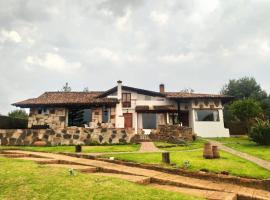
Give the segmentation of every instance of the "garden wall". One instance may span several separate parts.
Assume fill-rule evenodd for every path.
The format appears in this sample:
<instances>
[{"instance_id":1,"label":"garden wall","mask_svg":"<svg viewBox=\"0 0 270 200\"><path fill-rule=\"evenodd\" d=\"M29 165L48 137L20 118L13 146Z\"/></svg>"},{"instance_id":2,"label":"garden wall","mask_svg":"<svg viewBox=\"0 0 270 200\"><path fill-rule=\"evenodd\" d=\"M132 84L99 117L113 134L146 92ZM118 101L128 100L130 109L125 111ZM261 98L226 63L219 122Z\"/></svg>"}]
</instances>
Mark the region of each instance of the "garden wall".
<instances>
[{"instance_id":1,"label":"garden wall","mask_svg":"<svg viewBox=\"0 0 270 200\"><path fill-rule=\"evenodd\" d=\"M192 141L193 139L192 128L178 125L159 125L157 129L152 131L149 136L150 139L154 141L164 141L172 143L176 143L186 141Z\"/></svg>"},{"instance_id":2,"label":"garden wall","mask_svg":"<svg viewBox=\"0 0 270 200\"><path fill-rule=\"evenodd\" d=\"M28 120L26 119L13 118L6 116L0 116L0 129L12 129L23 128L27 128L27 126Z\"/></svg>"},{"instance_id":3,"label":"garden wall","mask_svg":"<svg viewBox=\"0 0 270 200\"><path fill-rule=\"evenodd\" d=\"M230 135L246 135L248 131L247 130L246 125L242 122L227 122L225 125L225 127L229 129Z\"/></svg>"},{"instance_id":4,"label":"garden wall","mask_svg":"<svg viewBox=\"0 0 270 200\"><path fill-rule=\"evenodd\" d=\"M107 129L101 128L93 129L77 127L70 127L56 130L50 129L0 129L0 145L33 145L37 141L45 141L47 145L73 145L80 144L84 145L97 144L102 144L106 143L110 144L125 143L129 143L133 139L135 135L134 130L118 129Z\"/></svg>"}]
</instances>

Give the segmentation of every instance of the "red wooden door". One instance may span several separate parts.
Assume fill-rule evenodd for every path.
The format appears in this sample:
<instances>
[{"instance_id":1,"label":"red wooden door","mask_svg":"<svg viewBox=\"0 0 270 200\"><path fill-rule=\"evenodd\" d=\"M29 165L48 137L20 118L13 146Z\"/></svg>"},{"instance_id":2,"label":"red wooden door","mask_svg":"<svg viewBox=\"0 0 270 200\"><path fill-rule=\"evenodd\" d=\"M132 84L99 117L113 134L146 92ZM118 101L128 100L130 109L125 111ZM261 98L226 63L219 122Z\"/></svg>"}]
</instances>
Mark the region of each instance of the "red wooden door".
<instances>
[{"instance_id":1,"label":"red wooden door","mask_svg":"<svg viewBox=\"0 0 270 200\"><path fill-rule=\"evenodd\" d=\"M132 113L125 113L123 114L124 118L124 127L127 128L132 128Z\"/></svg>"}]
</instances>

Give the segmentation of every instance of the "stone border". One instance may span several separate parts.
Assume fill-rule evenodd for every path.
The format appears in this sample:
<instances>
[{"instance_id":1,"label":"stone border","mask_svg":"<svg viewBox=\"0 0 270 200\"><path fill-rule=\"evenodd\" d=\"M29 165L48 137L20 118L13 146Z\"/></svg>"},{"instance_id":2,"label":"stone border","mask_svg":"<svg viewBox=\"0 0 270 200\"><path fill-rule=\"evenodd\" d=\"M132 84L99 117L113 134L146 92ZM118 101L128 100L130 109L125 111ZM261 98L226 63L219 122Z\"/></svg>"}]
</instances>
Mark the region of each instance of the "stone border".
<instances>
[{"instance_id":1,"label":"stone border","mask_svg":"<svg viewBox=\"0 0 270 200\"><path fill-rule=\"evenodd\" d=\"M128 166L141 168L146 169L154 170L171 174L180 175L188 177L214 181L220 181L224 182L243 186L253 188L266 190L270 191L270 179L266 179L260 180L262 179L248 178L240 177L229 175L219 174L208 172L194 172L182 169L174 169L166 168L161 166L148 164L143 164L125 161L119 160L112 160L104 158L97 157L92 155L81 154L71 153L59 153L61 154L75 157L82 158L98 160Z\"/></svg>"}]
</instances>

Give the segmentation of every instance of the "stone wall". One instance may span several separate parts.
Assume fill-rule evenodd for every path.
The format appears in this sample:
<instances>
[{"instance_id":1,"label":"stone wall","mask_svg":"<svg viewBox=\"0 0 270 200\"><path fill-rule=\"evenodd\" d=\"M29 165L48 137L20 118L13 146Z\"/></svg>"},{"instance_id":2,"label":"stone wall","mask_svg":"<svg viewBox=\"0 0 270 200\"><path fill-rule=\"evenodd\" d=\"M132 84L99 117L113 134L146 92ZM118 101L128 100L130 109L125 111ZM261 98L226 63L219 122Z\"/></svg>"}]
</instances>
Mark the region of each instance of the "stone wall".
<instances>
[{"instance_id":1,"label":"stone wall","mask_svg":"<svg viewBox=\"0 0 270 200\"><path fill-rule=\"evenodd\" d=\"M63 128L66 126L66 109L64 108L51 108L47 109L47 113L42 113L43 111L39 109L35 108L31 108L28 120L28 128L32 128L33 126L44 125L50 125L48 126L52 129L56 129Z\"/></svg>"},{"instance_id":2,"label":"stone wall","mask_svg":"<svg viewBox=\"0 0 270 200\"><path fill-rule=\"evenodd\" d=\"M149 136L150 139L154 141L164 141L172 143L180 143L183 141L192 141L193 139L192 128L178 125L159 125L157 129L156 130L152 130Z\"/></svg>"},{"instance_id":3,"label":"stone wall","mask_svg":"<svg viewBox=\"0 0 270 200\"><path fill-rule=\"evenodd\" d=\"M115 127L115 107L112 107L108 108L109 114L110 115L109 118L109 122L107 123L102 123L102 107L95 107L97 108L92 108L92 121L90 126L94 128L99 127L97 126L106 127Z\"/></svg>"},{"instance_id":4,"label":"stone wall","mask_svg":"<svg viewBox=\"0 0 270 200\"><path fill-rule=\"evenodd\" d=\"M73 145L80 144L84 145L97 144L95 143L102 144L106 143L110 144L125 143L129 143L135 135L134 130L116 129L111 129L101 128L95 129L76 127L69 127L67 128L54 130L52 129L0 129L0 145L33 145L37 141L45 141L49 145Z\"/></svg>"}]
</instances>

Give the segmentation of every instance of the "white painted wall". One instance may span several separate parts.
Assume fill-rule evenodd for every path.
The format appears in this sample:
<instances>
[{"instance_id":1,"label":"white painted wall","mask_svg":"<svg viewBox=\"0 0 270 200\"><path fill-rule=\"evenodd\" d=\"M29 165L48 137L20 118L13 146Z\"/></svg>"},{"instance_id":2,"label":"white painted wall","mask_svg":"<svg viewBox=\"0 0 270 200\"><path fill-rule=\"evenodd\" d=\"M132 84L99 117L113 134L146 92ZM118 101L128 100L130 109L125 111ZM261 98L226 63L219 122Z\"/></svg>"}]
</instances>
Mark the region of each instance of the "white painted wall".
<instances>
[{"instance_id":1,"label":"white painted wall","mask_svg":"<svg viewBox=\"0 0 270 200\"><path fill-rule=\"evenodd\" d=\"M168 105L173 105L177 107L176 102L167 99L163 97L154 97L138 94L135 92L127 91L123 90L123 91L119 88L121 84L118 84L118 92L111 95L117 96L121 103L122 93L131 93L131 108L123 108L121 105L117 104L116 109L116 127L124 127L124 119L122 115L124 113L132 113L133 117L133 128L136 130L142 128L142 118L141 114L136 112L135 109L136 106L149 106L152 110L153 106ZM205 137L229 137L229 130L224 128L222 105L221 101L217 100L219 105L215 105L215 109L219 109L219 115L220 121L216 122L204 122L196 121L195 116L194 109L199 109L201 104L204 104L204 102L199 100L196 104L194 100L187 104L180 104L181 110L185 110L185 105L188 105L189 115L189 126L192 127L194 134L195 132L198 136ZM215 102L210 100L207 106L204 105L204 109L211 109L211 105L213 106ZM144 129L147 133L151 131Z\"/></svg>"},{"instance_id":2,"label":"white painted wall","mask_svg":"<svg viewBox=\"0 0 270 200\"><path fill-rule=\"evenodd\" d=\"M223 114L223 113L222 109L219 109L219 115L220 121L216 122L206 121L196 121L195 116L195 110L193 109L192 108L190 117L192 121L189 122L191 122L191 126L193 130L194 133L201 137L229 137L229 130L224 127Z\"/></svg>"}]
</instances>

